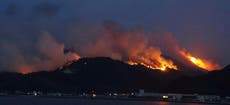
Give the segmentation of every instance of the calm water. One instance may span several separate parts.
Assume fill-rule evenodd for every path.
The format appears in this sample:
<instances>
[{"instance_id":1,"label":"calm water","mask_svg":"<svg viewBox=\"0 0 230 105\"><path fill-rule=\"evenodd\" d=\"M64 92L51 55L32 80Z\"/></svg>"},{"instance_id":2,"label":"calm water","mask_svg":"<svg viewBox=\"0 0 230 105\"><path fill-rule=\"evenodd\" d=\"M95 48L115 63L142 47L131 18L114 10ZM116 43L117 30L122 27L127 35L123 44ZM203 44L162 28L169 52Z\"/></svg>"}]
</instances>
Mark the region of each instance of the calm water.
<instances>
[{"instance_id":1,"label":"calm water","mask_svg":"<svg viewBox=\"0 0 230 105\"><path fill-rule=\"evenodd\" d=\"M208 105L206 104L185 103L179 103L163 102L145 101L128 101L110 100L100 100L82 99L64 98L65 99L59 98L50 98L38 97L20 96L9 96L5 97L0 97L0 105Z\"/></svg>"}]
</instances>

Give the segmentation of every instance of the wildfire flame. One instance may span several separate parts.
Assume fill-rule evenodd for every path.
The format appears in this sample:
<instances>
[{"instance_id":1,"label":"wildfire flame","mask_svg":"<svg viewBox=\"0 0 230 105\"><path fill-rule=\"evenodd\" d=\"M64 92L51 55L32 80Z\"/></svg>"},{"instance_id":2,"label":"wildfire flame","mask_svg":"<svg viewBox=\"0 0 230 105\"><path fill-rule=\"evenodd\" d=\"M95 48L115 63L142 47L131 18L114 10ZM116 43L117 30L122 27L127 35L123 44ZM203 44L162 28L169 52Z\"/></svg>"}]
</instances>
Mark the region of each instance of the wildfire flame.
<instances>
[{"instance_id":1,"label":"wildfire flame","mask_svg":"<svg viewBox=\"0 0 230 105\"><path fill-rule=\"evenodd\" d=\"M31 73L33 69L33 67L29 65L21 64L17 64L16 67L20 72L20 73L24 74Z\"/></svg>"},{"instance_id":2,"label":"wildfire flame","mask_svg":"<svg viewBox=\"0 0 230 105\"><path fill-rule=\"evenodd\" d=\"M188 59L190 62L201 68L209 71L213 70L217 70L220 69L220 65L218 64L216 64L209 60L199 58L194 56L190 53L188 52L184 49L183 49L179 51L181 55Z\"/></svg>"},{"instance_id":3,"label":"wildfire flame","mask_svg":"<svg viewBox=\"0 0 230 105\"><path fill-rule=\"evenodd\" d=\"M131 65L135 65L139 64L149 68L152 69L158 69L164 71L167 69L171 69L178 70L177 66L175 65L174 65L173 61L172 61L161 56L161 51L158 49L150 47L151 48L149 48L145 50L144 49L142 53L141 53L136 56L131 57L131 61L130 59L127 63Z\"/></svg>"},{"instance_id":4,"label":"wildfire flame","mask_svg":"<svg viewBox=\"0 0 230 105\"><path fill-rule=\"evenodd\" d=\"M168 68L172 69L177 70L177 66L173 65L152 65L145 63L141 62L139 63L132 61L127 61L126 63L130 65L138 65L139 64L151 69L158 69L162 71L164 71Z\"/></svg>"},{"instance_id":5,"label":"wildfire flame","mask_svg":"<svg viewBox=\"0 0 230 105\"><path fill-rule=\"evenodd\" d=\"M38 41L37 46L39 54L34 56L33 59L19 55L22 60L19 60L20 64L17 64L14 69L22 73L28 73L36 71L45 70L54 70L59 67L61 68L65 65L68 65L82 58L74 51L78 50L80 51L81 56L88 57L104 56L119 60L125 60L127 64L134 65L138 65L138 64L142 65L151 69L158 69L164 71L168 69L178 70L178 65L175 65L173 61L169 59L162 56L162 52L168 56L168 54L174 54L170 57L178 57L178 53L180 58L185 58L189 60L185 63L189 63L189 61L195 65L206 70L215 70L220 69L220 65L216 64L211 61L206 59L202 59L195 56L185 50L180 50L180 48L174 40L172 36L168 36L162 41L155 41L159 42L169 43L166 47L160 45L162 44L153 43L154 41L149 41L150 38L142 32L130 30L123 30L115 26L108 26L103 27L96 35L98 34L98 39L95 39L95 41L87 43L79 48L81 49L70 50L65 50L64 44L57 42L52 36L45 32ZM168 50L166 52L164 48Z\"/></svg>"}]
</instances>

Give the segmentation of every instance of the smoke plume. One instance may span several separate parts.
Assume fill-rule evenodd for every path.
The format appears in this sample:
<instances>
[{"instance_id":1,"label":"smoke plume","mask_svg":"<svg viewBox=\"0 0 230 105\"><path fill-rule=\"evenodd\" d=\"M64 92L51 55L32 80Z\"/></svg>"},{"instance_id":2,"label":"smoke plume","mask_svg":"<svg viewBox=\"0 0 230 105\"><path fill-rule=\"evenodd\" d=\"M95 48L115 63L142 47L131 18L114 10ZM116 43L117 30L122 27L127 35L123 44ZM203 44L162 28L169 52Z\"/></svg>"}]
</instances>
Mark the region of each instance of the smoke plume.
<instances>
[{"instance_id":1,"label":"smoke plume","mask_svg":"<svg viewBox=\"0 0 230 105\"><path fill-rule=\"evenodd\" d=\"M5 50L5 54L4 52L6 58L1 58L3 59L7 59L9 60L2 63L5 67L3 68L8 68L5 70L18 71L16 72L26 73L38 71L45 71L57 69L59 67L60 67L69 61L77 60L81 57L75 53L71 52L64 53L64 44L61 44L56 41L53 37L46 32L41 35L41 36L38 40L37 44L35 47L37 50L37 55L30 56L26 56L26 55L21 53L19 49L15 46L8 45L4 45L2 48Z\"/></svg>"},{"instance_id":2,"label":"smoke plume","mask_svg":"<svg viewBox=\"0 0 230 105\"><path fill-rule=\"evenodd\" d=\"M8 62L3 62L1 66L2 71L10 71L8 70L24 73L39 71L45 71L54 70L60 67L69 61L77 60L81 57L96 57L98 56L109 57L127 62L127 63L134 62L145 66L154 69L159 69L164 70L168 68L171 69L177 70L178 68L170 58L174 58L180 61L184 62L191 62L185 56L181 55L180 51L181 49L178 44L175 38L169 33L167 33L162 36L157 35L152 33L147 33L140 29L128 29L120 27L117 23L109 21L104 22L104 23L92 28L84 28L84 31L80 30L79 33L73 33L62 36L64 43L60 43L47 32L43 32L37 39L33 46L32 53L27 54L27 51L18 47L21 47L16 45L0 44L3 46L1 48L5 50L3 53L6 58L1 57L1 62L5 59L9 59ZM82 35L87 35L88 37L81 38ZM66 49L73 49L73 50L65 52ZM72 41L68 41L70 38L75 39ZM76 30L83 29L81 28L75 29ZM80 40L84 40L83 42Z\"/></svg>"}]
</instances>

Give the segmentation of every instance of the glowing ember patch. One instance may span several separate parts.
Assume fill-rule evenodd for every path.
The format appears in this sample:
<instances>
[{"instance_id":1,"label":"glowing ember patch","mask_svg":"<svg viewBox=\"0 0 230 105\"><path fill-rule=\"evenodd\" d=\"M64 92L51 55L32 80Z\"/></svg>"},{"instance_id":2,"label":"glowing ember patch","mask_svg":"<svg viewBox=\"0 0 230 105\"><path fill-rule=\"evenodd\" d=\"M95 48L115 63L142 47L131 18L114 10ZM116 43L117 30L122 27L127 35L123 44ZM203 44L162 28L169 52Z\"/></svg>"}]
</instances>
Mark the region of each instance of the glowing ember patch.
<instances>
[{"instance_id":1,"label":"glowing ember patch","mask_svg":"<svg viewBox=\"0 0 230 105\"><path fill-rule=\"evenodd\" d=\"M197 63L195 62L197 61L195 57L190 57L190 59L193 63Z\"/></svg>"},{"instance_id":2,"label":"glowing ember patch","mask_svg":"<svg viewBox=\"0 0 230 105\"><path fill-rule=\"evenodd\" d=\"M139 64L151 69L158 69L164 71L168 68L172 69L177 70L177 67L173 65L174 66L161 65L163 66L152 66L142 62L140 63L139 63L132 61L128 61L125 63L128 63L130 65L138 65Z\"/></svg>"},{"instance_id":3,"label":"glowing ember patch","mask_svg":"<svg viewBox=\"0 0 230 105\"><path fill-rule=\"evenodd\" d=\"M196 57L192 56L192 54L187 52L183 49L184 50L180 50L180 54L186 58L191 62L197 66L203 69L209 70L209 71L213 70L217 70L220 69L220 65L218 64L216 64L212 62L209 60L203 59Z\"/></svg>"},{"instance_id":4,"label":"glowing ember patch","mask_svg":"<svg viewBox=\"0 0 230 105\"><path fill-rule=\"evenodd\" d=\"M138 65L138 63L131 61L127 61L126 63L130 65Z\"/></svg>"},{"instance_id":5,"label":"glowing ember patch","mask_svg":"<svg viewBox=\"0 0 230 105\"><path fill-rule=\"evenodd\" d=\"M176 65L174 65L173 61L169 59L167 59L160 55L162 55L162 54L159 48L151 47L141 50L135 51L137 52L129 56L129 61L127 63L131 65L135 65L139 64L149 68L152 69L159 69L163 71L165 71L167 69L171 69L176 70L178 69Z\"/></svg>"},{"instance_id":6,"label":"glowing ember patch","mask_svg":"<svg viewBox=\"0 0 230 105\"><path fill-rule=\"evenodd\" d=\"M205 64L201 59L193 57L189 57L191 62L192 62L198 66L202 68L207 68Z\"/></svg>"},{"instance_id":7,"label":"glowing ember patch","mask_svg":"<svg viewBox=\"0 0 230 105\"><path fill-rule=\"evenodd\" d=\"M33 69L34 68L28 65L20 64L22 65L16 65L16 66L20 72L20 73L25 74L31 73Z\"/></svg>"}]
</instances>

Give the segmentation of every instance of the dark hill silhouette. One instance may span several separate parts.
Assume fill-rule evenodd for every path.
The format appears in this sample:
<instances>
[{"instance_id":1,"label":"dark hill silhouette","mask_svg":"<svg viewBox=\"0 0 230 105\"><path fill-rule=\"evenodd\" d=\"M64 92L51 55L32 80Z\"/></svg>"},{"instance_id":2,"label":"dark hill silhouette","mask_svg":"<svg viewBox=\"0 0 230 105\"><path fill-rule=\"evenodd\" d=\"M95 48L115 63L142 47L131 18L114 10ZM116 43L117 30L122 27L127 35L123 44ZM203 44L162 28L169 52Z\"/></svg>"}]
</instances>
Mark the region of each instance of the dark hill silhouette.
<instances>
[{"instance_id":1,"label":"dark hill silhouette","mask_svg":"<svg viewBox=\"0 0 230 105\"><path fill-rule=\"evenodd\" d=\"M163 72L159 70L152 70L140 65L132 66L120 61L104 57L97 57L95 58L83 58L69 65L65 65L62 69L58 69L50 72L36 72L24 75L20 74L2 73L0 79L0 90L12 90L10 91L19 90L26 90L33 91L31 90L54 91L65 91L86 90L92 90L92 89L100 91L109 90L114 91L114 90L118 91L122 90L123 91L129 91L138 89L142 88L149 89L160 90L165 87L169 82L177 78L181 75L178 71L170 70Z\"/></svg>"},{"instance_id":2,"label":"dark hill silhouette","mask_svg":"<svg viewBox=\"0 0 230 105\"><path fill-rule=\"evenodd\" d=\"M221 70L219 70L208 72L208 74L192 77L182 77L173 82L172 83L168 89L168 91L175 92L179 91L183 93L193 93L214 94L225 95L229 95L230 93L230 83L229 85L230 77L230 67L229 65L227 66Z\"/></svg>"},{"instance_id":3,"label":"dark hill silhouette","mask_svg":"<svg viewBox=\"0 0 230 105\"><path fill-rule=\"evenodd\" d=\"M164 71L156 70L152 70L141 65L132 66L120 61L104 57L97 57L95 58L82 58L78 61L67 64L61 68L53 71L47 72L48 71L30 73L25 75L17 73L0 73L0 91L14 91L18 90L23 91L30 91L37 90L45 92L75 92L89 91L94 90L98 92L105 92L114 91L119 92L126 91L124 92L135 91L138 89L145 89L156 92L165 92L188 93L193 93L218 94L230 94L229 87L227 83L230 79L230 70L225 70L215 71L207 73L199 73L199 75L194 75L186 74L189 72L183 72L183 70L170 70Z\"/></svg>"}]
</instances>

